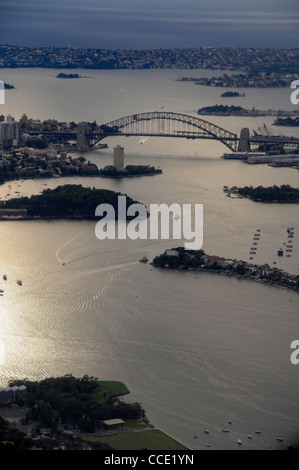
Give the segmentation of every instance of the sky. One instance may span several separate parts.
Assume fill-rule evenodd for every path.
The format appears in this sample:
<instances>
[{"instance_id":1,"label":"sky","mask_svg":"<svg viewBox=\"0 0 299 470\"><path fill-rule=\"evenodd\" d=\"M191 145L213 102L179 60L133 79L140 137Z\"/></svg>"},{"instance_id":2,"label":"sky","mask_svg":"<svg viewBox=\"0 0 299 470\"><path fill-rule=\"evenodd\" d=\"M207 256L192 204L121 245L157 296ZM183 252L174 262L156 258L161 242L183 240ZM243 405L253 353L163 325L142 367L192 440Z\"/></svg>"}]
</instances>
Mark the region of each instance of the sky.
<instances>
[{"instance_id":1,"label":"sky","mask_svg":"<svg viewBox=\"0 0 299 470\"><path fill-rule=\"evenodd\" d=\"M115 49L134 49L212 47L248 47L299 48L299 0L79 0L0 0L0 44L11 44L21 46L50 46Z\"/></svg>"}]
</instances>

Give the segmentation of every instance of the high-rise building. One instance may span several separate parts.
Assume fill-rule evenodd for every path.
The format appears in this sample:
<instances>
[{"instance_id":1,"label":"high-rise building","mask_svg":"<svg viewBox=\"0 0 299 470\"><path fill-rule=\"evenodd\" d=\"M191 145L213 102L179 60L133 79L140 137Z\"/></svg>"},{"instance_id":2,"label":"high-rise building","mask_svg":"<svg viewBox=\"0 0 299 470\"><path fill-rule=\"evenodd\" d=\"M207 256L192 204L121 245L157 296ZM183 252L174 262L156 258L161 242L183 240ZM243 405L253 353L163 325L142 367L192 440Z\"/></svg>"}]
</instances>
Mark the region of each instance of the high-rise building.
<instances>
[{"instance_id":1,"label":"high-rise building","mask_svg":"<svg viewBox=\"0 0 299 470\"><path fill-rule=\"evenodd\" d=\"M114 148L114 153L113 164L117 171L123 171L124 167L124 149L122 146L118 145L115 147Z\"/></svg>"},{"instance_id":2,"label":"high-rise building","mask_svg":"<svg viewBox=\"0 0 299 470\"><path fill-rule=\"evenodd\" d=\"M0 124L0 143L2 144L3 148L10 148L13 146L18 144L19 140L19 123L15 121L14 120L11 116L7 116L7 117L6 121L1 121Z\"/></svg>"}]
</instances>

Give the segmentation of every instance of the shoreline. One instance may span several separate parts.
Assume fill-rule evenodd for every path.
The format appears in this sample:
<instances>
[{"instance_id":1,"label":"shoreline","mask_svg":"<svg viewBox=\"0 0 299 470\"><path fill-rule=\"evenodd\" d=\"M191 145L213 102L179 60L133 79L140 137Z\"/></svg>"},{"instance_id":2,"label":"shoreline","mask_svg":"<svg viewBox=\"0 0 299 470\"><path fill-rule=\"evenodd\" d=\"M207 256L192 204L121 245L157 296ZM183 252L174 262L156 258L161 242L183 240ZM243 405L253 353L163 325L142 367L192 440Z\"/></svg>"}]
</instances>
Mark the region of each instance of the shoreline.
<instances>
[{"instance_id":1,"label":"shoreline","mask_svg":"<svg viewBox=\"0 0 299 470\"><path fill-rule=\"evenodd\" d=\"M242 260L230 259L214 255L208 255L202 250L186 250L182 247L177 247L166 251L160 255L155 257L150 264L155 267L160 268L171 269L177 271L188 271L187 274L204 272L223 275L240 279L251 280L261 283L275 286L281 288L286 288L295 292L299 293L299 275L289 273L276 267L271 267L267 262L262 265L256 264Z\"/></svg>"},{"instance_id":2,"label":"shoreline","mask_svg":"<svg viewBox=\"0 0 299 470\"><path fill-rule=\"evenodd\" d=\"M228 277L232 277L238 279L242 279L250 281L254 281L259 283L266 284L279 288L288 289L293 291L299 293L299 290L295 287L289 286L271 281L271 279L265 279L257 278L253 276L239 275L231 272L221 271L217 271L213 269L203 268L199 268L181 267L175 268L155 265L154 263L149 263L156 268L165 269L175 271L188 271L191 275L191 272L196 273L206 273L215 275L216 274Z\"/></svg>"}]
</instances>

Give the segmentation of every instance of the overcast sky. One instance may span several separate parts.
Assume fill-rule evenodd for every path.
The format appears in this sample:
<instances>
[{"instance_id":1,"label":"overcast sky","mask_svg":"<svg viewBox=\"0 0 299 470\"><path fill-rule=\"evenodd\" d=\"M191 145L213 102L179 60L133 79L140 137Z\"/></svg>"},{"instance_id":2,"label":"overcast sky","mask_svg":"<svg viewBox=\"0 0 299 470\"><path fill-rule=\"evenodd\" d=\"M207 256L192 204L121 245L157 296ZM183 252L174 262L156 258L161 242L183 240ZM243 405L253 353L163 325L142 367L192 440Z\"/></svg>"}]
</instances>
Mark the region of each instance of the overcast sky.
<instances>
[{"instance_id":1,"label":"overcast sky","mask_svg":"<svg viewBox=\"0 0 299 470\"><path fill-rule=\"evenodd\" d=\"M21 46L68 46L94 48L129 49L198 47L203 46L276 47L299 48L299 0L293 0L81 0L0 0L0 44L13 44Z\"/></svg>"}]
</instances>

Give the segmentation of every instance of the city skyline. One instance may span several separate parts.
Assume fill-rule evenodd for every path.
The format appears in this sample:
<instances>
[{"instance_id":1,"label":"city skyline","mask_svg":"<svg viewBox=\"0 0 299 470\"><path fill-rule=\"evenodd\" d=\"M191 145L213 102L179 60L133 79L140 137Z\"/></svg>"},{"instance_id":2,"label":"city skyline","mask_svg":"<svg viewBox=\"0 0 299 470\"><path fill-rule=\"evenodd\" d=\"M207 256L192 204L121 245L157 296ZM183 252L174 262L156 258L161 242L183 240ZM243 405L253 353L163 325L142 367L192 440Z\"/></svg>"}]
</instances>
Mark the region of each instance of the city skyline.
<instances>
[{"instance_id":1,"label":"city skyline","mask_svg":"<svg viewBox=\"0 0 299 470\"><path fill-rule=\"evenodd\" d=\"M113 0L109 2L105 0L88 0L83 4L77 0L63 0L59 2L55 0L49 4L45 1L27 0L22 2L18 0L3 1L1 7L0 30L0 44L11 44L21 46L66 46L92 48L131 49L187 47L254 47L277 48L298 48L299 16L299 5L293 0L289 0L283 3L275 0L243 1L229 0L225 2L218 0L186 0L183 4L177 0L169 0L141 2L136 0Z\"/></svg>"}]
</instances>

